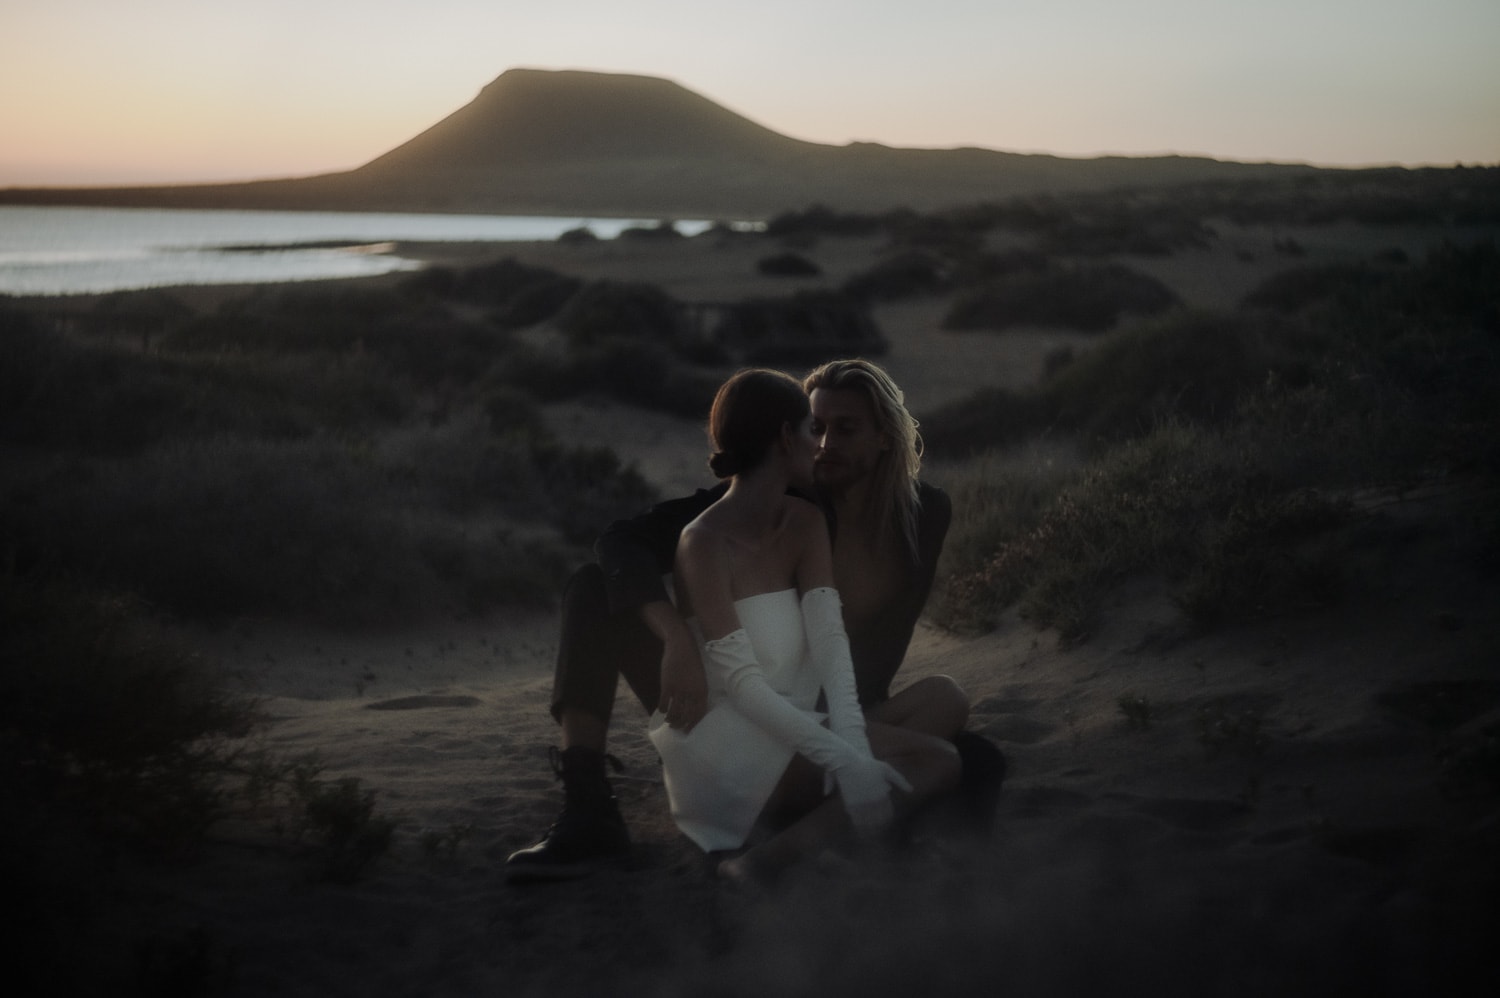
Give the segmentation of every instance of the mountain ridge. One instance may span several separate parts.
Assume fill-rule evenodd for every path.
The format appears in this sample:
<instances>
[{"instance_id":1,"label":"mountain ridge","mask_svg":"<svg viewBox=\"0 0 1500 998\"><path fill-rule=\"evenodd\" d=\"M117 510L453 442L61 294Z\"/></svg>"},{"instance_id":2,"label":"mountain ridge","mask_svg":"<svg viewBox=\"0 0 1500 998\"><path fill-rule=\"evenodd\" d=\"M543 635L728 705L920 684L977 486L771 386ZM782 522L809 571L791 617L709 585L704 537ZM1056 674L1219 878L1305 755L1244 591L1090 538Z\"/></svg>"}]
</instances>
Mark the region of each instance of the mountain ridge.
<instances>
[{"instance_id":1,"label":"mountain ridge","mask_svg":"<svg viewBox=\"0 0 1500 998\"><path fill-rule=\"evenodd\" d=\"M935 209L1030 194L1163 186L1209 180L1235 180L1318 169L1298 164L1245 163L1190 156L1068 158L978 148L902 148L864 141L840 146L792 139L670 80L640 75L520 68L505 71L468 103L405 142L350 171L296 178L213 184L100 188L0 189L0 203L116 206L731 218L757 218L818 203L840 210Z\"/></svg>"}]
</instances>

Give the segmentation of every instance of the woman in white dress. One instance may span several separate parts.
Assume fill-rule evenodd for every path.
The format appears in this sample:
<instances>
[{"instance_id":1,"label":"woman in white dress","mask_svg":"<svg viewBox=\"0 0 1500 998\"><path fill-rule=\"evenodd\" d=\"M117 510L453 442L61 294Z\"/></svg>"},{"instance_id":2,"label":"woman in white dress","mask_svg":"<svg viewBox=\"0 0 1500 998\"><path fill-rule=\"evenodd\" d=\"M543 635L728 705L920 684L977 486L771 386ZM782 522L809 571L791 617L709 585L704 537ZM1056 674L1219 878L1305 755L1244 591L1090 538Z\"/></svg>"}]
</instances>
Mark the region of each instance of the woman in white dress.
<instances>
[{"instance_id":1,"label":"woman in white dress","mask_svg":"<svg viewBox=\"0 0 1500 998\"><path fill-rule=\"evenodd\" d=\"M650 736L662 758L673 815L683 833L707 852L738 850L762 817L775 824L800 815L778 833L719 865L720 875L732 880L768 880L802 856L882 831L899 808L954 789L961 769L953 746L942 739L866 721L859 707L838 595L833 587L832 556L826 520L816 504L787 492L790 487L810 488L816 442L811 432L809 403L797 381L779 372L758 369L739 372L719 389L710 415L711 467L718 477L731 479L727 492L683 531L675 560L674 585L678 606L700 639L711 708L691 730L672 729L659 711L651 720ZM828 713L817 711L821 694Z\"/></svg>"}]
</instances>

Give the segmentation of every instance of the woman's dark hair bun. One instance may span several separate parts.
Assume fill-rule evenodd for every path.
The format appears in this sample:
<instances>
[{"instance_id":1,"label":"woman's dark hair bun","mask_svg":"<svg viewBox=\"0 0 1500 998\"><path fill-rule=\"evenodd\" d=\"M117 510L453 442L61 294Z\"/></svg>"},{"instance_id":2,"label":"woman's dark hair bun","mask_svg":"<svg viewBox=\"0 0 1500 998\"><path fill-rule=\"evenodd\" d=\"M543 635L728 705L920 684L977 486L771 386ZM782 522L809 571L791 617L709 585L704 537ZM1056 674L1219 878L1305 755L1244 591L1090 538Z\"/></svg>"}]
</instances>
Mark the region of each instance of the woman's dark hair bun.
<instances>
[{"instance_id":1,"label":"woman's dark hair bun","mask_svg":"<svg viewBox=\"0 0 1500 998\"><path fill-rule=\"evenodd\" d=\"M716 478L723 479L731 477L740 472L739 462L733 453L721 450L713 453L708 460L708 466Z\"/></svg>"},{"instance_id":2,"label":"woman's dark hair bun","mask_svg":"<svg viewBox=\"0 0 1500 998\"><path fill-rule=\"evenodd\" d=\"M751 368L739 371L720 386L709 415L708 429L715 451L708 463L714 474L721 479L749 473L759 467L786 428L799 426L809 413L809 402L798 381L785 373L768 369Z\"/></svg>"}]
</instances>

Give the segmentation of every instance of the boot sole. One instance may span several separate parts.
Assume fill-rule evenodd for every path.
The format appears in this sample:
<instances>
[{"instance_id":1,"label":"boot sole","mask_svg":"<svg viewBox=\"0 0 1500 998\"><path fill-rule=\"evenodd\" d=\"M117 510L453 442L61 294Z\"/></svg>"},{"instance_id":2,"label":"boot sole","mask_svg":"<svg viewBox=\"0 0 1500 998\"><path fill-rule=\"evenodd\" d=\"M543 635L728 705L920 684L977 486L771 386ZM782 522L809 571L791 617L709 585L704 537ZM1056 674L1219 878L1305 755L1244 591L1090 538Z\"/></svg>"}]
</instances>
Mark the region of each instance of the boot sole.
<instances>
[{"instance_id":1,"label":"boot sole","mask_svg":"<svg viewBox=\"0 0 1500 998\"><path fill-rule=\"evenodd\" d=\"M602 857L570 863L507 865L504 869L504 877L507 884L541 884L566 882L585 878L603 870L624 868L628 857L622 856Z\"/></svg>"}]
</instances>

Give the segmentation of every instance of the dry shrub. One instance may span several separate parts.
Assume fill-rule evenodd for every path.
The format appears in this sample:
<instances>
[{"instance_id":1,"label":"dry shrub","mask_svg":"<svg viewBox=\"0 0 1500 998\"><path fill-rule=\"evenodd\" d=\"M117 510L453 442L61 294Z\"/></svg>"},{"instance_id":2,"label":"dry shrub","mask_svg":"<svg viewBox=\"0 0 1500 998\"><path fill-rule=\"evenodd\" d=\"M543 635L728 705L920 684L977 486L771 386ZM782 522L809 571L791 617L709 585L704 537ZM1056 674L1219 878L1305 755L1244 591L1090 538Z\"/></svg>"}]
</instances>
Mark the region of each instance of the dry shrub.
<instances>
[{"instance_id":1,"label":"dry shrub","mask_svg":"<svg viewBox=\"0 0 1500 998\"><path fill-rule=\"evenodd\" d=\"M959 296L943 320L944 329L1001 331L1019 325L1067 328L1093 332L1109 329L1125 314L1144 316L1160 313L1178 304L1175 295L1159 281L1120 265L1106 265L1014 273Z\"/></svg>"}]
</instances>

